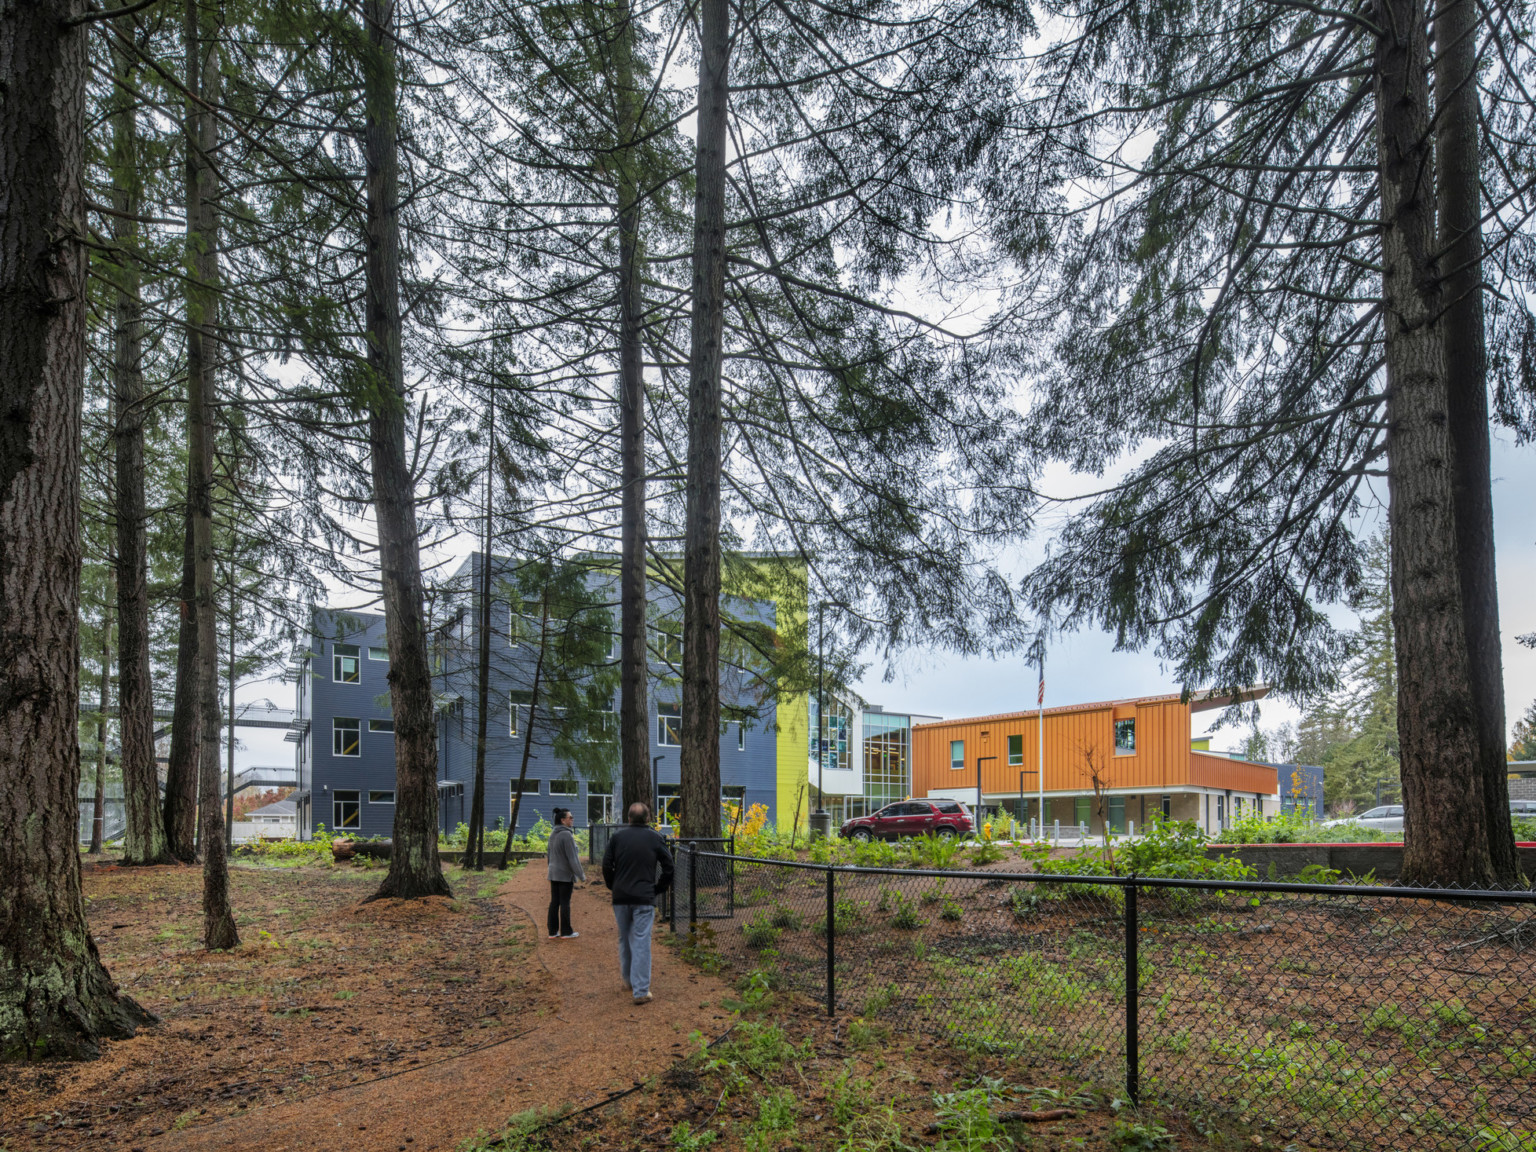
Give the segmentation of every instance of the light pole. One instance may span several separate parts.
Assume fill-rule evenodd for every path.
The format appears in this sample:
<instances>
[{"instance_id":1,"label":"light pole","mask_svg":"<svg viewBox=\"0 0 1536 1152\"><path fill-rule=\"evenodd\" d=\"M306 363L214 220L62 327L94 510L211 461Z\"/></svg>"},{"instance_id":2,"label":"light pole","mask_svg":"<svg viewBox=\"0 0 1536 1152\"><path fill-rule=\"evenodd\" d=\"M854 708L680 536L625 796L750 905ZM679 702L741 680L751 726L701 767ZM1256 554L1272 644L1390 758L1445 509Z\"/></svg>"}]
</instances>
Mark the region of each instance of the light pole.
<instances>
[{"instance_id":1,"label":"light pole","mask_svg":"<svg viewBox=\"0 0 1536 1152\"><path fill-rule=\"evenodd\" d=\"M1039 771L1037 770L1021 769L1019 773L1019 810L1021 815L1025 815L1027 821L1027 811L1025 798L1024 781L1024 777L1032 771ZM1043 810L1042 808L1041 816L1042 840L1043 838Z\"/></svg>"},{"instance_id":2,"label":"light pole","mask_svg":"<svg viewBox=\"0 0 1536 1152\"><path fill-rule=\"evenodd\" d=\"M822 735L828 728L825 706L824 620L826 607L845 609L849 607L845 602L821 600L818 604L818 690L817 695L818 709L816 743L818 762L818 786L817 809L810 817L812 837L830 837L831 817L824 805L825 742Z\"/></svg>"},{"instance_id":3,"label":"light pole","mask_svg":"<svg viewBox=\"0 0 1536 1152\"><path fill-rule=\"evenodd\" d=\"M977 796L976 815L973 821L973 834L979 836L981 832L982 795L982 764L986 761L999 759L997 756L985 756L977 758Z\"/></svg>"}]
</instances>

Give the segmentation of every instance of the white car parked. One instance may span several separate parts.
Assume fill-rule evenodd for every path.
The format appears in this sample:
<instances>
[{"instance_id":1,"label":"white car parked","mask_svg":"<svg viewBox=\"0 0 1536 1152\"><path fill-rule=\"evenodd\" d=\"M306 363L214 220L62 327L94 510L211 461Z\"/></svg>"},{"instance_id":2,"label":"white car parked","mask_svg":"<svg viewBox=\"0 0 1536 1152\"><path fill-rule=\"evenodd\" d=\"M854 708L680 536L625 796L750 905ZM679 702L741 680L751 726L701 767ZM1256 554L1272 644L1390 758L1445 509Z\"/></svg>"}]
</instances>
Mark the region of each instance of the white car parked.
<instances>
[{"instance_id":1,"label":"white car parked","mask_svg":"<svg viewBox=\"0 0 1536 1152\"><path fill-rule=\"evenodd\" d=\"M1371 809L1361 814L1345 818L1328 820L1322 823L1322 827L1333 827L1352 824L1388 832L1401 832L1404 826L1403 805L1383 805Z\"/></svg>"}]
</instances>

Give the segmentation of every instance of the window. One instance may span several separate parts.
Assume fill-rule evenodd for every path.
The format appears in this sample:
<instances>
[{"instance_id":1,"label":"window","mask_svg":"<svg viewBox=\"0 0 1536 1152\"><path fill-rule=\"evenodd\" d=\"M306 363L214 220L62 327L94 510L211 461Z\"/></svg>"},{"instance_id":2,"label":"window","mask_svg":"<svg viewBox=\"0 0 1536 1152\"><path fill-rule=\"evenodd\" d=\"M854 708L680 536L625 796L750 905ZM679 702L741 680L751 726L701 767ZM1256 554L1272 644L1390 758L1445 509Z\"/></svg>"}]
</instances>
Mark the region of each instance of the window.
<instances>
[{"instance_id":1,"label":"window","mask_svg":"<svg viewBox=\"0 0 1536 1152\"><path fill-rule=\"evenodd\" d=\"M342 757L356 757L360 755L360 719L336 717L333 721L333 754Z\"/></svg>"},{"instance_id":2,"label":"window","mask_svg":"<svg viewBox=\"0 0 1536 1152\"><path fill-rule=\"evenodd\" d=\"M522 796L534 796L540 794L541 780L530 778L523 781ZM518 779L515 777L510 780L510 792L515 797L518 793Z\"/></svg>"},{"instance_id":3,"label":"window","mask_svg":"<svg viewBox=\"0 0 1536 1152\"><path fill-rule=\"evenodd\" d=\"M744 804L746 790L745 786L732 785L722 787L722 798L728 802L734 803L741 808Z\"/></svg>"},{"instance_id":4,"label":"window","mask_svg":"<svg viewBox=\"0 0 1536 1152\"><path fill-rule=\"evenodd\" d=\"M1111 833L1122 834L1127 831L1126 802L1125 797L1108 797L1107 810L1107 816Z\"/></svg>"},{"instance_id":5,"label":"window","mask_svg":"<svg viewBox=\"0 0 1536 1152\"><path fill-rule=\"evenodd\" d=\"M951 802L941 802L936 805L937 809L941 814L952 815L963 814L964 810L958 802L949 801ZM920 812L925 811L928 806L920 804L918 808Z\"/></svg>"},{"instance_id":6,"label":"window","mask_svg":"<svg viewBox=\"0 0 1536 1152\"><path fill-rule=\"evenodd\" d=\"M549 792L550 796L578 796L580 792L579 780L568 778L566 779L555 779L550 781Z\"/></svg>"},{"instance_id":7,"label":"window","mask_svg":"<svg viewBox=\"0 0 1536 1152\"><path fill-rule=\"evenodd\" d=\"M371 804L387 804L391 805L395 804L395 790L375 790L368 793L368 802Z\"/></svg>"},{"instance_id":8,"label":"window","mask_svg":"<svg viewBox=\"0 0 1536 1152\"><path fill-rule=\"evenodd\" d=\"M661 746L680 746L681 721L680 716L680 704L659 704L657 706L657 743Z\"/></svg>"},{"instance_id":9,"label":"window","mask_svg":"<svg viewBox=\"0 0 1536 1152\"><path fill-rule=\"evenodd\" d=\"M681 664L683 658L681 625L674 623L670 623L655 629L657 655L661 661L676 666Z\"/></svg>"},{"instance_id":10,"label":"window","mask_svg":"<svg viewBox=\"0 0 1536 1152\"><path fill-rule=\"evenodd\" d=\"M1022 766L1024 762L1023 734L1015 734L1007 736L1008 754L1008 764L1015 767Z\"/></svg>"},{"instance_id":11,"label":"window","mask_svg":"<svg viewBox=\"0 0 1536 1152\"><path fill-rule=\"evenodd\" d=\"M391 719L370 719L368 726L369 733L394 733L394 721Z\"/></svg>"},{"instance_id":12,"label":"window","mask_svg":"<svg viewBox=\"0 0 1536 1152\"><path fill-rule=\"evenodd\" d=\"M680 785L674 784L660 784L657 789L658 823L674 824L680 814Z\"/></svg>"},{"instance_id":13,"label":"window","mask_svg":"<svg viewBox=\"0 0 1536 1152\"><path fill-rule=\"evenodd\" d=\"M356 790L338 790L333 793L333 829L354 829L360 827L360 793Z\"/></svg>"},{"instance_id":14,"label":"window","mask_svg":"<svg viewBox=\"0 0 1536 1152\"><path fill-rule=\"evenodd\" d=\"M950 741L950 763L952 769L963 769L965 765L965 749L963 740Z\"/></svg>"},{"instance_id":15,"label":"window","mask_svg":"<svg viewBox=\"0 0 1536 1152\"><path fill-rule=\"evenodd\" d=\"M1216 822L1218 828L1223 829L1226 827L1226 817L1225 796L1216 796Z\"/></svg>"},{"instance_id":16,"label":"window","mask_svg":"<svg viewBox=\"0 0 1536 1152\"><path fill-rule=\"evenodd\" d=\"M738 736L737 741L737 751L744 751L745 747L745 727L743 723L738 722L737 727Z\"/></svg>"},{"instance_id":17,"label":"window","mask_svg":"<svg viewBox=\"0 0 1536 1152\"><path fill-rule=\"evenodd\" d=\"M1162 816L1166 820L1171 820L1172 816L1171 809L1171 796L1164 795L1161 799Z\"/></svg>"},{"instance_id":18,"label":"window","mask_svg":"<svg viewBox=\"0 0 1536 1152\"><path fill-rule=\"evenodd\" d=\"M512 690L509 694L509 735L515 737L523 734L525 724L530 720L532 693L524 690Z\"/></svg>"},{"instance_id":19,"label":"window","mask_svg":"<svg viewBox=\"0 0 1536 1152\"><path fill-rule=\"evenodd\" d=\"M368 646L368 657L369 661L385 662L387 663L389 659L387 646Z\"/></svg>"},{"instance_id":20,"label":"window","mask_svg":"<svg viewBox=\"0 0 1536 1152\"><path fill-rule=\"evenodd\" d=\"M587 736L587 742L612 742L617 739L618 729L618 712L611 710L601 710L589 717Z\"/></svg>"},{"instance_id":21,"label":"window","mask_svg":"<svg viewBox=\"0 0 1536 1152\"><path fill-rule=\"evenodd\" d=\"M1135 754L1136 749L1135 718L1131 719L1115 720L1114 725L1115 755Z\"/></svg>"},{"instance_id":22,"label":"window","mask_svg":"<svg viewBox=\"0 0 1536 1152\"><path fill-rule=\"evenodd\" d=\"M334 644L333 649L333 681L340 683L360 683L360 670L359 649L357 645Z\"/></svg>"},{"instance_id":23,"label":"window","mask_svg":"<svg viewBox=\"0 0 1536 1152\"><path fill-rule=\"evenodd\" d=\"M1074 820L1077 825L1085 827L1091 823L1091 802L1089 797L1074 797Z\"/></svg>"}]
</instances>

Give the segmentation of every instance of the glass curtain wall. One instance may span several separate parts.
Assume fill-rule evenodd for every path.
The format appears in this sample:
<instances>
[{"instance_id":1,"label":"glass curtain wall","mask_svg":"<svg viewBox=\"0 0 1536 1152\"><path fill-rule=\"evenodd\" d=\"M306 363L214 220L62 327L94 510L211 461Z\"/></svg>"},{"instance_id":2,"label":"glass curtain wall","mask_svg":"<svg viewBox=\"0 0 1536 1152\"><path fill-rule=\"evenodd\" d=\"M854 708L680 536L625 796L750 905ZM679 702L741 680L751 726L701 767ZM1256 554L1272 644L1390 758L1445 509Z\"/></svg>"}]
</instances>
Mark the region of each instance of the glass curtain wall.
<instances>
[{"instance_id":1,"label":"glass curtain wall","mask_svg":"<svg viewBox=\"0 0 1536 1152\"><path fill-rule=\"evenodd\" d=\"M910 718L906 716L865 712L863 721L865 800L868 811L874 811L890 802L903 799L910 794Z\"/></svg>"}]
</instances>

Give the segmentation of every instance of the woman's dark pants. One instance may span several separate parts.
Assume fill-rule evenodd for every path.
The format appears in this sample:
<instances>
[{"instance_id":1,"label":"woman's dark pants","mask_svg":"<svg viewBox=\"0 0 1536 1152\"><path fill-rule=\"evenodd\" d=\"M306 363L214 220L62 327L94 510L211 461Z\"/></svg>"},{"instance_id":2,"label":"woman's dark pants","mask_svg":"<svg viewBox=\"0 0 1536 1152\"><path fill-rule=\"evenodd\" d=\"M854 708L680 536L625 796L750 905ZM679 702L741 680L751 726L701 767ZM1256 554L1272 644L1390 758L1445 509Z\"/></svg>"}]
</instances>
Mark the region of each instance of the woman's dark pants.
<instances>
[{"instance_id":1,"label":"woman's dark pants","mask_svg":"<svg viewBox=\"0 0 1536 1152\"><path fill-rule=\"evenodd\" d=\"M561 935L568 936L572 934L571 915L571 901L574 881L550 881L551 897L548 909L548 932L550 936Z\"/></svg>"}]
</instances>

